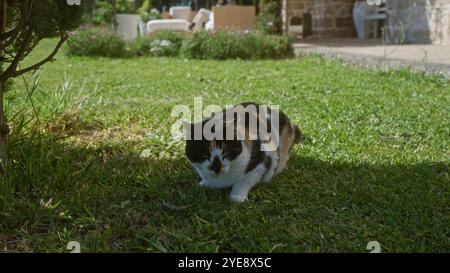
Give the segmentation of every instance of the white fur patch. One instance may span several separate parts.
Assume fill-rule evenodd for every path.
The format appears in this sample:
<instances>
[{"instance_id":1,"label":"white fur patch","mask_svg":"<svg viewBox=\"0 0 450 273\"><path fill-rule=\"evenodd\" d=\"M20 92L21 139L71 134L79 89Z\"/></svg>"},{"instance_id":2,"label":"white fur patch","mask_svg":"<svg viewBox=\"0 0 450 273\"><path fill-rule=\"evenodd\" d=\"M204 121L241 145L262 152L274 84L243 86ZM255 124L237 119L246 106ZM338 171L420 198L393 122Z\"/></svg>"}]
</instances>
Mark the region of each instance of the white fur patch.
<instances>
[{"instance_id":1,"label":"white fur patch","mask_svg":"<svg viewBox=\"0 0 450 273\"><path fill-rule=\"evenodd\" d=\"M230 162L226 159L222 159L222 153L220 149L214 149L211 153L211 158L214 158L214 156L218 156L222 163L224 171L219 175L217 175L212 171L208 168L211 162L212 161L208 160L200 164L198 163L192 163L192 165L197 171L201 177L202 181L200 182L202 186L213 188L222 188L229 187L238 182L242 180L246 177L245 171L247 166L250 159L250 153L243 147L242 153L234 160Z\"/></svg>"}]
</instances>

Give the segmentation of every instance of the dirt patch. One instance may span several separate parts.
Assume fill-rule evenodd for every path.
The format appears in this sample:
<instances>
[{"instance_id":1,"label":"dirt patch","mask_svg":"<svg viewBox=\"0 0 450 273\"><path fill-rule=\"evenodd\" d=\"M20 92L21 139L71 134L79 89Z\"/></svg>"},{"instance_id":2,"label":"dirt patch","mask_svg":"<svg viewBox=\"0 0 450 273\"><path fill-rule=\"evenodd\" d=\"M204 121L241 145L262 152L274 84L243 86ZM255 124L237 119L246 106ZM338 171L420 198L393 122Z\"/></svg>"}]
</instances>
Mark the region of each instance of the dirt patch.
<instances>
[{"instance_id":1,"label":"dirt patch","mask_svg":"<svg viewBox=\"0 0 450 273\"><path fill-rule=\"evenodd\" d=\"M44 132L65 137L73 136L78 135L90 135L97 130L101 130L103 126L99 121L92 122L88 122L82 119L76 114L64 114L58 119L54 121L44 123L43 128Z\"/></svg>"}]
</instances>

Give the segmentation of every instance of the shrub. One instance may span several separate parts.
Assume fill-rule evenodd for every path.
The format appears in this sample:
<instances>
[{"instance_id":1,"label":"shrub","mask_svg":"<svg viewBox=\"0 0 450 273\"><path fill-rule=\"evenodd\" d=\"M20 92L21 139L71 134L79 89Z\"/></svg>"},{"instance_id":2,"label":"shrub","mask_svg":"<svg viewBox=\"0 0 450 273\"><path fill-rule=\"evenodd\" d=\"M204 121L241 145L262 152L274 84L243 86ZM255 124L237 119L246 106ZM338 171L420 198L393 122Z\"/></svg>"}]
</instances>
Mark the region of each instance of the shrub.
<instances>
[{"instance_id":1,"label":"shrub","mask_svg":"<svg viewBox=\"0 0 450 273\"><path fill-rule=\"evenodd\" d=\"M100 25L100 26L113 24L112 23L112 15L113 11L112 9L112 5L106 1L95 1L95 5L92 14L91 23L95 25Z\"/></svg>"},{"instance_id":2,"label":"shrub","mask_svg":"<svg viewBox=\"0 0 450 273\"><path fill-rule=\"evenodd\" d=\"M217 59L221 60L226 59L240 58L245 59L249 58L250 52L243 46L242 39L243 35L236 33L238 32L224 31L213 32L215 33L205 32L198 32L193 35L192 39L188 40L183 44L182 51L183 55L189 58L204 59Z\"/></svg>"},{"instance_id":3,"label":"shrub","mask_svg":"<svg viewBox=\"0 0 450 273\"><path fill-rule=\"evenodd\" d=\"M259 32L252 32L245 35L244 43L245 47L251 52L251 59L264 59L271 58L276 59L290 57L293 53L292 42L292 38L288 36L273 35L269 35Z\"/></svg>"},{"instance_id":4,"label":"shrub","mask_svg":"<svg viewBox=\"0 0 450 273\"><path fill-rule=\"evenodd\" d=\"M134 2L131 0L116 0L116 5L117 13L121 13L126 14L134 13Z\"/></svg>"},{"instance_id":5,"label":"shrub","mask_svg":"<svg viewBox=\"0 0 450 273\"><path fill-rule=\"evenodd\" d=\"M116 57L123 57L127 55L127 45L125 41L117 34L108 29L98 28L90 28L92 29L81 30L75 33L71 38L69 42L68 54L72 55L85 56L93 56Z\"/></svg>"},{"instance_id":6,"label":"shrub","mask_svg":"<svg viewBox=\"0 0 450 273\"><path fill-rule=\"evenodd\" d=\"M131 44L131 51L133 55L144 56L175 56L179 55L180 49L184 40L186 39L186 35L180 32L165 30L159 31L149 36L139 38Z\"/></svg>"},{"instance_id":7,"label":"shrub","mask_svg":"<svg viewBox=\"0 0 450 273\"><path fill-rule=\"evenodd\" d=\"M265 0L260 2L261 9L257 17L256 24L256 28L261 31L267 34L272 34L281 33L282 29L282 20L280 11L281 9L281 1L277 0Z\"/></svg>"},{"instance_id":8,"label":"shrub","mask_svg":"<svg viewBox=\"0 0 450 273\"><path fill-rule=\"evenodd\" d=\"M161 19L161 17L158 11L154 9L152 9L152 5L150 0L145 0L142 5L138 10L138 14L139 14L141 19L143 22L147 22L151 20L160 19Z\"/></svg>"},{"instance_id":9,"label":"shrub","mask_svg":"<svg viewBox=\"0 0 450 273\"><path fill-rule=\"evenodd\" d=\"M215 59L219 60L232 59L273 59L289 57L292 52L292 41L288 36L268 35L258 31L245 33L237 31L199 32L188 38L187 33L167 30L157 32L149 36L139 38L130 44L130 50L127 49L128 45L120 36L108 29L100 28L91 28L93 29L81 30L74 34L69 43L68 53L72 55L89 56L119 57L132 56L163 56L168 57L182 55L188 58L199 59Z\"/></svg>"},{"instance_id":10,"label":"shrub","mask_svg":"<svg viewBox=\"0 0 450 273\"><path fill-rule=\"evenodd\" d=\"M192 38L184 42L181 50L183 55L189 58L206 59L219 59L219 60L240 58L241 59L252 59L279 58L288 57L292 51L292 42L290 38L286 36L267 35L260 32L252 32L246 33L234 31L219 31L214 33L206 32L198 32L194 34Z\"/></svg>"}]
</instances>

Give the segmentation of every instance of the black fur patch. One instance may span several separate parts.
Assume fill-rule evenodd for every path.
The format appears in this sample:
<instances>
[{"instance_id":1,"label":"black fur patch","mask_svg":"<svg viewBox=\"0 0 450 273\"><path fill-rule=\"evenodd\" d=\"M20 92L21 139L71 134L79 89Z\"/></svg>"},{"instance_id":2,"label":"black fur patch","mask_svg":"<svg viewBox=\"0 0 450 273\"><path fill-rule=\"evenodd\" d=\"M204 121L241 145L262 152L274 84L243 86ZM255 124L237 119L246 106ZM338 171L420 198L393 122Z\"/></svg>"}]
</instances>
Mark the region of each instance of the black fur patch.
<instances>
[{"instance_id":1,"label":"black fur patch","mask_svg":"<svg viewBox=\"0 0 450 273\"><path fill-rule=\"evenodd\" d=\"M210 158L209 143L208 141L204 140L187 140L186 143L185 151L186 155L191 162L200 163Z\"/></svg>"},{"instance_id":2,"label":"black fur patch","mask_svg":"<svg viewBox=\"0 0 450 273\"><path fill-rule=\"evenodd\" d=\"M217 174L221 171L222 167L220 159L216 156L217 157L214 157L213 161L210 166L209 168Z\"/></svg>"},{"instance_id":3,"label":"black fur patch","mask_svg":"<svg viewBox=\"0 0 450 273\"><path fill-rule=\"evenodd\" d=\"M185 151L186 155L190 161L195 163L199 163L203 162L211 157L211 152L210 148L211 142L214 142L215 146L222 149L222 155L231 162L238 157L242 152L242 141L238 140L217 140L207 141L202 135L202 140L194 140L194 125L191 124L190 132L192 140L186 140L186 144ZM207 121L206 119L202 124L202 130Z\"/></svg>"},{"instance_id":4,"label":"black fur patch","mask_svg":"<svg viewBox=\"0 0 450 273\"><path fill-rule=\"evenodd\" d=\"M222 152L223 156L230 161L232 161L238 157L242 152L242 141L236 140L225 140L227 141L223 141L223 145Z\"/></svg>"}]
</instances>

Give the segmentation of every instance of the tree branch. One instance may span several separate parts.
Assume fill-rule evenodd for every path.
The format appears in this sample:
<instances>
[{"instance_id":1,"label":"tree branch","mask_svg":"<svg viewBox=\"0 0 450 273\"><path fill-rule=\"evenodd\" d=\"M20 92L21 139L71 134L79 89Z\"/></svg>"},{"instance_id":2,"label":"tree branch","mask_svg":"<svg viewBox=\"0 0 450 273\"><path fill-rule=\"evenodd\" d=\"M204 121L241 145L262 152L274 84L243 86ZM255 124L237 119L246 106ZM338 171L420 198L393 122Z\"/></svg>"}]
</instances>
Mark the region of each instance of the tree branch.
<instances>
[{"instance_id":1,"label":"tree branch","mask_svg":"<svg viewBox=\"0 0 450 273\"><path fill-rule=\"evenodd\" d=\"M25 16L21 16L17 25L15 28L9 31L2 33L0 33L0 39L1 45L4 49L5 48L12 44L16 39L21 30L23 30L31 15L33 3L33 0L26 1L26 5L24 5L22 10L21 13L26 15Z\"/></svg>"},{"instance_id":2,"label":"tree branch","mask_svg":"<svg viewBox=\"0 0 450 273\"><path fill-rule=\"evenodd\" d=\"M12 77L16 77L26 73L32 71L39 69L42 65L48 62L50 62L54 60L54 57L57 53L61 47L68 38L68 35L66 34L62 34L60 40L53 51L49 56L38 63L35 64L26 68L16 71L12 74Z\"/></svg>"},{"instance_id":3,"label":"tree branch","mask_svg":"<svg viewBox=\"0 0 450 273\"><path fill-rule=\"evenodd\" d=\"M13 29L4 33L0 33L0 41L5 40L12 36L13 34L17 32L17 28Z\"/></svg>"},{"instance_id":4,"label":"tree branch","mask_svg":"<svg viewBox=\"0 0 450 273\"><path fill-rule=\"evenodd\" d=\"M9 66L2 74L0 78L0 82L6 82L6 80L12 77L19 63L23 58L25 54L27 46L28 46L31 40L33 32L33 29L30 27L25 35L25 37L22 43L22 45L15 56L12 62Z\"/></svg>"}]
</instances>

